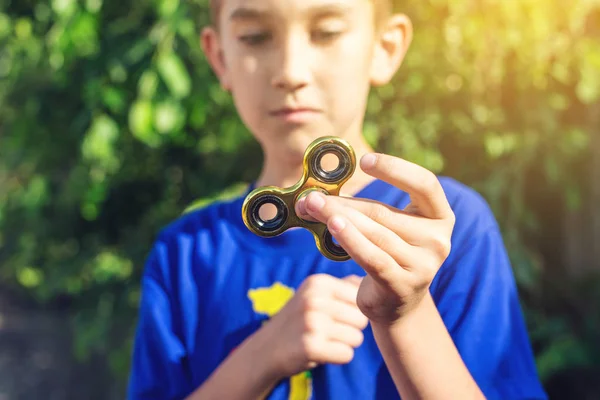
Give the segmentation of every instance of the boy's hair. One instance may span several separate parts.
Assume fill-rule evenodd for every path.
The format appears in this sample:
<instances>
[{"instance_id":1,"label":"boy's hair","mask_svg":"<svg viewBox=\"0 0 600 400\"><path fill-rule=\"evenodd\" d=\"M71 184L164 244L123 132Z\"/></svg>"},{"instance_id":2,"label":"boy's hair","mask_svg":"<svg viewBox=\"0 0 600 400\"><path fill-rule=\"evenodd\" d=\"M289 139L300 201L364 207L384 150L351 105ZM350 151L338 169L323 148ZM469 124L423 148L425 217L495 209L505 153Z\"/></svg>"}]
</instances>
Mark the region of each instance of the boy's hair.
<instances>
[{"instance_id":1,"label":"boy's hair","mask_svg":"<svg viewBox=\"0 0 600 400\"><path fill-rule=\"evenodd\" d=\"M375 12L375 22L378 27L386 18L390 16L393 10L393 6L394 0L370 0L374 2ZM210 0L210 10L211 22L214 26L218 28L218 23L222 0Z\"/></svg>"}]
</instances>

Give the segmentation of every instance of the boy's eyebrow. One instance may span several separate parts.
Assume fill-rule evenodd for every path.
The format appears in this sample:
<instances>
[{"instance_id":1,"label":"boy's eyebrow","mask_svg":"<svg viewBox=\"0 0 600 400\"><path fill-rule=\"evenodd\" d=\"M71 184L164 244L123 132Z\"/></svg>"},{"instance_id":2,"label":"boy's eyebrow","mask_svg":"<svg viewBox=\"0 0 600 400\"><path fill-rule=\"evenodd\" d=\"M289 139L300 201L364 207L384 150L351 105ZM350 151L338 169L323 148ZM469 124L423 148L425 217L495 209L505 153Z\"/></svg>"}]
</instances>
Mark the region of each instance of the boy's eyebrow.
<instances>
[{"instance_id":1,"label":"boy's eyebrow","mask_svg":"<svg viewBox=\"0 0 600 400\"><path fill-rule=\"evenodd\" d=\"M346 14L351 11L351 7L345 4L341 4L337 2L332 2L328 4L321 4L311 8L308 10L308 14L319 17L334 16Z\"/></svg>"},{"instance_id":2,"label":"boy's eyebrow","mask_svg":"<svg viewBox=\"0 0 600 400\"><path fill-rule=\"evenodd\" d=\"M250 20L264 18L268 13L265 11L253 8L239 7L232 12L229 17L230 20Z\"/></svg>"}]
</instances>

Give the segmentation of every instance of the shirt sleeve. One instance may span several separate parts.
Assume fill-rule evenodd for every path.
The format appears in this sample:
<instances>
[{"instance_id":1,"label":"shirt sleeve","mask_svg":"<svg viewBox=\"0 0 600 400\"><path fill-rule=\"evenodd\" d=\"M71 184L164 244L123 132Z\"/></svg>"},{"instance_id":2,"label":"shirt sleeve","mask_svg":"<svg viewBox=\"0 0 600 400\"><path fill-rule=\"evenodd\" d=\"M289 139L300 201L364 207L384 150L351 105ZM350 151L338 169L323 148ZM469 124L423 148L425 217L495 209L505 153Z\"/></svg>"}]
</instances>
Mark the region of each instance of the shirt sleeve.
<instances>
[{"instance_id":1,"label":"shirt sleeve","mask_svg":"<svg viewBox=\"0 0 600 400\"><path fill-rule=\"evenodd\" d=\"M517 289L509 259L498 227L495 225L469 239L440 270L436 279L432 284L432 294L442 317L467 367L483 392L487 399L548 399L538 377L534 358L518 296Z\"/></svg>"},{"instance_id":2,"label":"shirt sleeve","mask_svg":"<svg viewBox=\"0 0 600 400\"><path fill-rule=\"evenodd\" d=\"M159 399L163 400L182 399L190 392L185 365L186 351L184 344L176 334L177 322L173 314L168 288L165 284L165 273L168 273L168 259L164 246L159 243L155 245L147 259L141 285L141 296L137 326L135 335L127 395L128 400L142 400Z\"/></svg>"}]
</instances>

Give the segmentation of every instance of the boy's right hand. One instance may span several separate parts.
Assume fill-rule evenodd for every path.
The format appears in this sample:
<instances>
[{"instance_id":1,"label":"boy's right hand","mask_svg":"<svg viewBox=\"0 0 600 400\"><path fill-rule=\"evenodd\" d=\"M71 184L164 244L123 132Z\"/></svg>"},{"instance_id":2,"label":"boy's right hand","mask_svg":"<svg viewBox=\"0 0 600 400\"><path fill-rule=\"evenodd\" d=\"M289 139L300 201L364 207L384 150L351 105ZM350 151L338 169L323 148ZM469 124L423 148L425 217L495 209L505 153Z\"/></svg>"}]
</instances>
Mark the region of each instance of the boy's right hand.
<instances>
[{"instance_id":1,"label":"boy's right hand","mask_svg":"<svg viewBox=\"0 0 600 400\"><path fill-rule=\"evenodd\" d=\"M311 275L304 281L293 297L261 330L267 342L272 344L270 364L273 371L281 379L313 368L320 364L330 363L335 364L344 364L350 362L354 355L354 349L363 343L363 331L369 320L358 308L356 300L361 279L355 275L341 279L325 274Z\"/></svg>"}]
</instances>

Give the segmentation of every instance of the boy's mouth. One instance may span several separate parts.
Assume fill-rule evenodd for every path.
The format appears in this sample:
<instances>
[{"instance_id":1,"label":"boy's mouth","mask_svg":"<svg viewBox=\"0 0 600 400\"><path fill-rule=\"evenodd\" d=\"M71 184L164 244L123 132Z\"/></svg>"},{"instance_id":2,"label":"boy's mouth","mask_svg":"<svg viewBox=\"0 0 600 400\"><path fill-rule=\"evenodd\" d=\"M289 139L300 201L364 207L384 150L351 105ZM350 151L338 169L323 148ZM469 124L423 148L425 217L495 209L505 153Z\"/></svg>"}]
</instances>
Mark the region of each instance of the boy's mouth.
<instances>
[{"instance_id":1,"label":"boy's mouth","mask_svg":"<svg viewBox=\"0 0 600 400\"><path fill-rule=\"evenodd\" d=\"M306 107L285 107L270 112L269 114L274 117L280 118L287 122L299 123L306 122L308 119L313 118L317 115L320 114L320 110L312 108Z\"/></svg>"}]
</instances>

